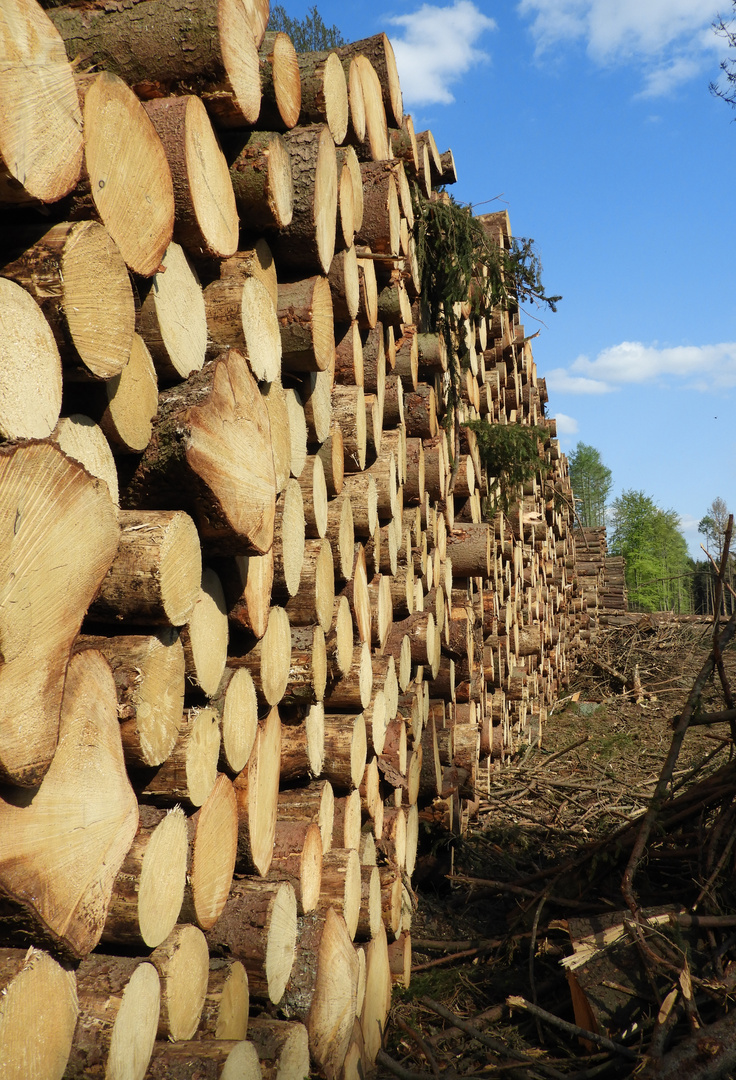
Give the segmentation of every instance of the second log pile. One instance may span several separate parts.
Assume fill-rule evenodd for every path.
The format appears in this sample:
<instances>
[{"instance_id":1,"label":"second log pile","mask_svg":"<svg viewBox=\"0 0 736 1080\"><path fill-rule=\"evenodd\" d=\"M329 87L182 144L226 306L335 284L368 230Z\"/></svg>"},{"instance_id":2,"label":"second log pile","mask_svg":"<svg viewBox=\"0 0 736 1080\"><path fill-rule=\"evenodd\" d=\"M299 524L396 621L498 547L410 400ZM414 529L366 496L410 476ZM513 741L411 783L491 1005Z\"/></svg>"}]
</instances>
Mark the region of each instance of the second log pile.
<instances>
[{"instance_id":1,"label":"second log pile","mask_svg":"<svg viewBox=\"0 0 736 1080\"><path fill-rule=\"evenodd\" d=\"M41 9L33 0L12 0L13 20L0 20L2 55L18 57L0 120L0 206L5 218L0 260L0 559L2 563L0 724L0 1054L5 1076L221 1076L293 1076L358 1077L376 1060L394 982L410 978L412 879L421 813L459 829L472 811L480 773L520 738L541 739L546 715L592 625L599 594L577 574L567 466L544 410L547 395L517 315L494 309L464 318L472 365L464 384L464 417L545 426L548 475L529 481L510 515L483 521L482 499L492 485L469 435L454 470L445 429L448 360L443 339L422 326L410 187L454 183L454 162L404 116L393 54L385 34L328 53L297 55L285 34L265 34L269 5L251 0L145 0ZM512 242L507 215L482 219L500 246Z\"/></svg>"}]
</instances>

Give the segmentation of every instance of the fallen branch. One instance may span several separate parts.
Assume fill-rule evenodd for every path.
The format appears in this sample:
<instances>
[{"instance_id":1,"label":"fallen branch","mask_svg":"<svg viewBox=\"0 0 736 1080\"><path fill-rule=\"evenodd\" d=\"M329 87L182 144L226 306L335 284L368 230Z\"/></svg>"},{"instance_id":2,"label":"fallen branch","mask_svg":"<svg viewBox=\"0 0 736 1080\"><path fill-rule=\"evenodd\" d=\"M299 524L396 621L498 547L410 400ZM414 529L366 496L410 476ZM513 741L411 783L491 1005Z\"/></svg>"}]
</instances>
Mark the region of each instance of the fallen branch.
<instances>
[{"instance_id":1,"label":"fallen branch","mask_svg":"<svg viewBox=\"0 0 736 1080\"><path fill-rule=\"evenodd\" d=\"M489 1037L478 1029L430 998L422 997L421 1003L488 1048L501 1055L526 1064L559 1080L563 1080L564 1074L547 1065L538 1059L513 1049L499 1040Z\"/></svg>"},{"instance_id":2,"label":"fallen branch","mask_svg":"<svg viewBox=\"0 0 736 1080\"><path fill-rule=\"evenodd\" d=\"M594 1043L629 1060L635 1061L639 1060L639 1055L628 1048L605 1037L572 1024L533 1004L520 996L513 995L507 999L507 1003L510 1008L522 1008L533 1016L568 1034Z\"/></svg>"}]
</instances>

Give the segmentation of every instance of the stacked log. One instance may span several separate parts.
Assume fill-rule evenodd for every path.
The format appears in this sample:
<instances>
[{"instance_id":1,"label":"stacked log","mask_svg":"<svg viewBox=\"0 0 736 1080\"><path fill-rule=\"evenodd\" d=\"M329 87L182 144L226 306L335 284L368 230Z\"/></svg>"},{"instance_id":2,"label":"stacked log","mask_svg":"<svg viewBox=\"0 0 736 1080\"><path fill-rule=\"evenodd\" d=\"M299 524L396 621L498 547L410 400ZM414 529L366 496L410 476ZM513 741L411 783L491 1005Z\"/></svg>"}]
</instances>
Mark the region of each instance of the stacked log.
<instances>
[{"instance_id":1,"label":"stacked log","mask_svg":"<svg viewBox=\"0 0 736 1080\"><path fill-rule=\"evenodd\" d=\"M0 296L5 334L0 351L0 561L5 569L0 617L0 777L0 945L0 1057L9 1076L211 1076L308 1068L328 1079L364 1074L375 1061L395 979L409 979L411 903L404 882L412 876L422 813L458 829L469 819L484 773L520 739L541 739L546 709L564 685L598 602L576 565L569 480L528 341L515 313L491 309L463 319L471 357L460 418L546 427L541 449L549 470L528 482L511 512L484 517L482 499L495 490L471 437L463 435L460 460L446 435L448 343L420 321L408 177L424 189L454 181L454 162L404 116L391 45L383 34L330 53L296 56L286 35L264 35L269 5L261 0L154 0L43 10L32 0L13 0L18 18L0 26L19 81L45 70L48 78L21 102L29 143L20 157L3 127L20 107L10 95L0 121L0 203L15 216L0 245ZM507 214L481 219L499 245L512 242ZM248 1025L250 999L282 1017ZM78 112L72 64L81 55L98 73L77 76ZM42 41L45 65L24 53ZM22 215L41 205L45 227Z\"/></svg>"}]
</instances>

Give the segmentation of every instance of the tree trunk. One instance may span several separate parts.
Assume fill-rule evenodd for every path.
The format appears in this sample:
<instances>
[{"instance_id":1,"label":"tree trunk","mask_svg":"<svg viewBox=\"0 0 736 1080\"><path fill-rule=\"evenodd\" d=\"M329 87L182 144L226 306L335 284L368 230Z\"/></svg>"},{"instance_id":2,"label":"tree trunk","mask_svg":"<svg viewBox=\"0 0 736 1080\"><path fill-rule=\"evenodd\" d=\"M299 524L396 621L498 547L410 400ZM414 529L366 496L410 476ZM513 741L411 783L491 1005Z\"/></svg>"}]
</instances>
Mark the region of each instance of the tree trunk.
<instances>
[{"instance_id":1,"label":"tree trunk","mask_svg":"<svg viewBox=\"0 0 736 1080\"><path fill-rule=\"evenodd\" d=\"M115 510L106 485L92 479L82 466L70 460L52 443L29 443L0 449L0 549L4 554L5 596L0 622L3 662L0 672L0 715L7 718L0 736L0 776L13 783L30 786L40 783L56 750L63 687L72 644L88 606L112 562L119 536Z\"/></svg>"},{"instance_id":2,"label":"tree trunk","mask_svg":"<svg viewBox=\"0 0 736 1080\"><path fill-rule=\"evenodd\" d=\"M229 258L237 249L239 225L235 199L226 161L218 143L205 109L199 97L190 96L159 98L146 103L144 107L162 142L171 171L174 190L175 212L174 237L193 257Z\"/></svg>"},{"instance_id":3,"label":"tree trunk","mask_svg":"<svg viewBox=\"0 0 736 1080\"><path fill-rule=\"evenodd\" d=\"M309 1075L309 1047L307 1030L303 1024L279 1020L264 1016L252 1020L249 1029L249 1037L255 1046L260 1060L263 1080L301 1080Z\"/></svg>"},{"instance_id":4,"label":"tree trunk","mask_svg":"<svg viewBox=\"0 0 736 1080\"><path fill-rule=\"evenodd\" d=\"M337 167L334 140L326 125L315 124L310 126L296 128L284 135L290 155L294 193L294 210L291 223L273 237L272 247L277 260L287 266L327 274L334 254L338 190Z\"/></svg>"},{"instance_id":5,"label":"tree trunk","mask_svg":"<svg viewBox=\"0 0 736 1080\"><path fill-rule=\"evenodd\" d=\"M282 356L281 340L275 310L268 290L261 278L249 274L243 261L237 256L221 266L221 277L207 285L204 294L208 332L207 357L213 360L229 347L237 348L248 359L250 371L259 381L270 383L280 377Z\"/></svg>"},{"instance_id":6,"label":"tree trunk","mask_svg":"<svg viewBox=\"0 0 736 1080\"><path fill-rule=\"evenodd\" d=\"M277 1004L281 1001L294 964L297 929L296 901L293 887L285 882L272 882L246 878L235 882L222 915L213 928L209 931L207 940L212 951L241 961L248 972L250 996Z\"/></svg>"},{"instance_id":7,"label":"tree trunk","mask_svg":"<svg viewBox=\"0 0 736 1080\"><path fill-rule=\"evenodd\" d=\"M358 960L343 918L331 908L326 913L314 912L299 919L296 956L291 977L282 1001L281 1010L287 1018L304 1022L308 1031L310 1055L315 1067L329 1080L337 1080L349 1045L356 1011L358 970Z\"/></svg>"},{"instance_id":8,"label":"tree trunk","mask_svg":"<svg viewBox=\"0 0 736 1080\"><path fill-rule=\"evenodd\" d=\"M369 247L373 253L382 253L394 256L399 256L399 231L400 211L397 187L392 164L383 160L360 165L363 181L364 215L360 231L356 237L356 241Z\"/></svg>"},{"instance_id":9,"label":"tree trunk","mask_svg":"<svg viewBox=\"0 0 736 1080\"><path fill-rule=\"evenodd\" d=\"M127 1075L136 1080L144 1080L156 1036L159 1015L161 990L159 975L153 965L133 959L93 955L84 960L77 973L80 1013L71 1054L63 1080L83 1080L98 1075Z\"/></svg>"},{"instance_id":10,"label":"tree trunk","mask_svg":"<svg viewBox=\"0 0 736 1080\"><path fill-rule=\"evenodd\" d=\"M2 276L19 284L36 300L51 328L68 378L86 376L106 380L123 372L130 356L135 326L135 306L128 271L117 247L103 226L93 221L57 224L39 236L38 228L8 235L8 246L26 247L23 253L10 261L3 257Z\"/></svg>"},{"instance_id":11,"label":"tree trunk","mask_svg":"<svg viewBox=\"0 0 736 1080\"><path fill-rule=\"evenodd\" d=\"M146 1080L218 1080L223 1077L236 1077L240 1080L261 1080L262 1072L255 1046L248 1041L206 1039L179 1043L155 1043Z\"/></svg>"},{"instance_id":12,"label":"tree trunk","mask_svg":"<svg viewBox=\"0 0 736 1080\"><path fill-rule=\"evenodd\" d=\"M311 626L318 622L324 632L329 631L332 620L335 592L335 573L333 563L332 549L328 539L322 540L306 540L304 547L304 558L299 588L286 605L286 611L291 624L295 626Z\"/></svg>"},{"instance_id":13,"label":"tree trunk","mask_svg":"<svg viewBox=\"0 0 736 1080\"><path fill-rule=\"evenodd\" d=\"M30 802L22 789L8 790L0 807L0 829L5 838L0 863L0 891L8 914L7 929L30 924L37 935L46 937L67 954L80 959L95 947L102 933L116 875L133 840L138 822L138 807L125 770L119 731L115 686L110 668L99 652L89 651L74 656L68 665L59 729L59 744L50 767ZM76 867L73 881L66 871L71 856Z\"/></svg>"},{"instance_id":14,"label":"tree trunk","mask_svg":"<svg viewBox=\"0 0 736 1080\"><path fill-rule=\"evenodd\" d=\"M185 0L181 3L170 0L135 0L132 5L120 0L102 9L86 5L54 8L49 14L64 40L69 58L84 56L87 64L109 69L141 92L166 93L181 83L201 96L216 122L228 127L255 123L260 109L260 79L256 35L246 5L227 0Z\"/></svg>"},{"instance_id":15,"label":"tree trunk","mask_svg":"<svg viewBox=\"0 0 736 1080\"><path fill-rule=\"evenodd\" d=\"M269 131L238 134L225 140L225 146L230 162L230 175L237 207L246 231L256 233L262 230L284 229L291 225L295 206L295 190L289 146L278 133Z\"/></svg>"},{"instance_id":16,"label":"tree trunk","mask_svg":"<svg viewBox=\"0 0 736 1080\"><path fill-rule=\"evenodd\" d=\"M403 105L399 77L394 54L390 41L385 32L337 48L338 55L343 61L359 55L367 58L371 63L379 79L385 108L390 116L392 123L401 128L403 117Z\"/></svg>"},{"instance_id":17,"label":"tree trunk","mask_svg":"<svg viewBox=\"0 0 736 1080\"><path fill-rule=\"evenodd\" d=\"M206 801L216 781L220 742L220 734L217 711L209 706L187 709L180 724L178 736L172 752L152 776L147 772L133 776L142 797L158 804L170 806L182 801L191 807L198 808Z\"/></svg>"},{"instance_id":18,"label":"tree trunk","mask_svg":"<svg viewBox=\"0 0 736 1080\"><path fill-rule=\"evenodd\" d=\"M239 655L231 655L228 661L229 667L245 667L250 671L259 700L270 706L276 706L284 694L288 680L291 645L289 615L282 607L270 607L267 632L250 650Z\"/></svg>"},{"instance_id":19,"label":"tree trunk","mask_svg":"<svg viewBox=\"0 0 736 1080\"><path fill-rule=\"evenodd\" d=\"M205 361L208 332L204 297L197 275L182 248L172 241L161 259L161 271L153 275L150 287L142 302L139 319L140 333L150 351L159 377L164 384L178 382L201 369Z\"/></svg>"},{"instance_id":20,"label":"tree trunk","mask_svg":"<svg viewBox=\"0 0 736 1080\"><path fill-rule=\"evenodd\" d=\"M197 927L185 924L178 924L166 940L152 952L149 959L158 972L161 982L161 1007L158 1026L158 1038L175 1041L192 1039L199 1024L206 996L209 972L209 957L206 937Z\"/></svg>"},{"instance_id":21,"label":"tree trunk","mask_svg":"<svg viewBox=\"0 0 736 1080\"><path fill-rule=\"evenodd\" d=\"M238 845L236 866L240 871L257 873L264 877L268 872L273 854L273 844L277 810L281 749L281 724L278 710L274 707L259 725L249 760L247 765L233 782L238 806Z\"/></svg>"},{"instance_id":22,"label":"tree trunk","mask_svg":"<svg viewBox=\"0 0 736 1080\"><path fill-rule=\"evenodd\" d=\"M211 960L205 1001L197 1037L206 1039L233 1040L244 1040L248 1034L249 1020L249 994L247 972L240 961Z\"/></svg>"},{"instance_id":23,"label":"tree trunk","mask_svg":"<svg viewBox=\"0 0 736 1080\"><path fill-rule=\"evenodd\" d=\"M297 55L288 34L280 32L266 32L259 50L261 81L261 107L258 119L258 126L272 131L289 130L297 125L301 108L301 79Z\"/></svg>"},{"instance_id":24,"label":"tree trunk","mask_svg":"<svg viewBox=\"0 0 736 1080\"><path fill-rule=\"evenodd\" d=\"M245 669L226 668L220 684L215 693L210 699L210 703L216 710L220 718L221 740L219 767L233 774L239 773L245 767L250 756L257 731L258 713L257 697L251 674Z\"/></svg>"},{"instance_id":25,"label":"tree trunk","mask_svg":"<svg viewBox=\"0 0 736 1080\"><path fill-rule=\"evenodd\" d=\"M53 203L64 197L77 183L81 171L83 150L82 119L71 66L59 34L45 12L31 0L20 0L8 13L0 28L0 53L6 60L3 73L3 111L0 123L0 144L4 148L0 160L0 205L13 206L29 203Z\"/></svg>"},{"instance_id":26,"label":"tree trunk","mask_svg":"<svg viewBox=\"0 0 736 1080\"><path fill-rule=\"evenodd\" d=\"M346 78L339 58L336 52L300 52L297 57L301 82L301 108L299 120L302 124L319 123L326 123L335 143L340 144L344 141L348 126L348 96Z\"/></svg>"},{"instance_id":27,"label":"tree trunk","mask_svg":"<svg viewBox=\"0 0 736 1080\"><path fill-rule=\"evenodd\" d=\"M196 527L188 514L178 511L130 511L121 511L119 518L121 527L120 542L115 559L103 581L97 597L89 612L91 621L98 622L183 626L190 618L199 595L202 571L201 552Z\"/></svg>"},{"instance_id":28,"label":"tree trunk","mask_svg":"<svg viewBox=\"0 0 736 1080\"><path fill-rule=\"evenodd\" d=\"M258 639L262 638L267 630L274 570L274 557L272 548L263 555L253 555L235 556L232 560L218 561L218 569L223 582L228 610L228 618L239 627L249 631Z\"/></svg>"},{"instance_id":29,"label":"tree trunk","mask_svg":"<svg viewBox=\"0 0 736 1080\"><path fill-rule=\"evenodd\" d=\"M38 948L0 949L0 989L2 993L0 1013L0 1057L7 1080L28 1080L29 1076L61 1078L69 1058L79 1011L75 972Z\"/></svg>"},{"instance_id":30,"label":"tree trunk","mask_svg":"<svg viewBox=\"0 0 736 1080\"><path fill-rule=\"evenodd\" d=\"M191 857L180 921L194 922L204 931L210 929L218 919L225 905L234 874L238 837L238 805L232 782L220 773L204 805L189 820Z\"/></svg>"},{"instance_id":31,"label":"tree trunk","mask_svg":"<svg viewBox=\"0 0 736 1080\"><path fill-rule=\"evenodd\" d=\"M162 394L153 436L125 493L127 505L169 506L184 503L193 508L199 519L200 534L210 546L224 553L242 554L249 548L263 554L272 544L275 501L275 476L270 445L270 429L266 407L243 356L231 349L218 360L208 364L181 387Z\"/></svg>"},{"instance_id":32,"label":"tree trunk","mask_svg":"<svg viewBox=\"0 0 736 1080\"><path fill-rule=\"evenodd\" d=\"M281 337L283 367L292 372L322 371L327 369L334 360L335 344L333 307L329 281L324 276L315 276L307 279L279 285L278 315Z\"/></svg>"},{"instance_id":33,"label":"tree trunk","mask_svg":"<svg viewBox=\"0 0 736 1080\"><path fill-rule=\"evenodd\" d=\"M128 768L143 768L160 765L172 752L178 733L184 706L184 655L178 632L173 629L163 629L154 635L128 635L108 637L81 635L75 640L74 651L97 649L106 658L112 670L117 694L117 711L125 761Z\"/></svg>"}]
</instances>

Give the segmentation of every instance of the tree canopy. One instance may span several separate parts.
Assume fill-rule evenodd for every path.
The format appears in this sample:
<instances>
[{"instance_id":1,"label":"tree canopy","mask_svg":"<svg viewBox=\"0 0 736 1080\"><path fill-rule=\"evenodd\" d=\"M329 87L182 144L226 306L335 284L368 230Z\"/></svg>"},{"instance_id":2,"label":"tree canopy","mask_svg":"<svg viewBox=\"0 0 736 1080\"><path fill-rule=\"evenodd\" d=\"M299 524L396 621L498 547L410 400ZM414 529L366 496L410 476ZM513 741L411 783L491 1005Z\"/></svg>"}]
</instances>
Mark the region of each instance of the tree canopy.
<instances>
[{"instance_id":1,"label":"tree canopy","mask_svg":"<svg viewBox=\"0 0 736 1080\"><path fill-rule=\"evenodd\" d=\"M267 30L272 31L281 31L288 34L297 52L318 51L328 50L346 43L336 24L328 27L320 16L316 6L311 6L303 20L289 16L283 5L273 5L271 9Z\"/></svg>"},{"instance_id":2,"label":"tree canopy","mask_svg":"<svg viewBox=\"0 0 736 1080\"><path fill-rule=\"evenodd\" d=\"M605 526L606 504L613 484L611 470L606 467L601 460L599 451L592 446L579 442L568 456L570 476L578 516L581 524L586 527Z\"/></svg>"},{"instance_id":3,"label":"tree canopy","mask_svg":"<svg viewBox=\"0 0 736 1080\"><path fill-rule=\"evenodd\" d=\"M631 605L647 611L689 609L689 592L686 575L690 574L691 566L686 541L679 528L679 516L675 510L663 510L643 491L630 489L623 492L611 505L611 528L609 543L612 554L624 556L626 565L626 581Z\"/></svg>"}]
</instances>

